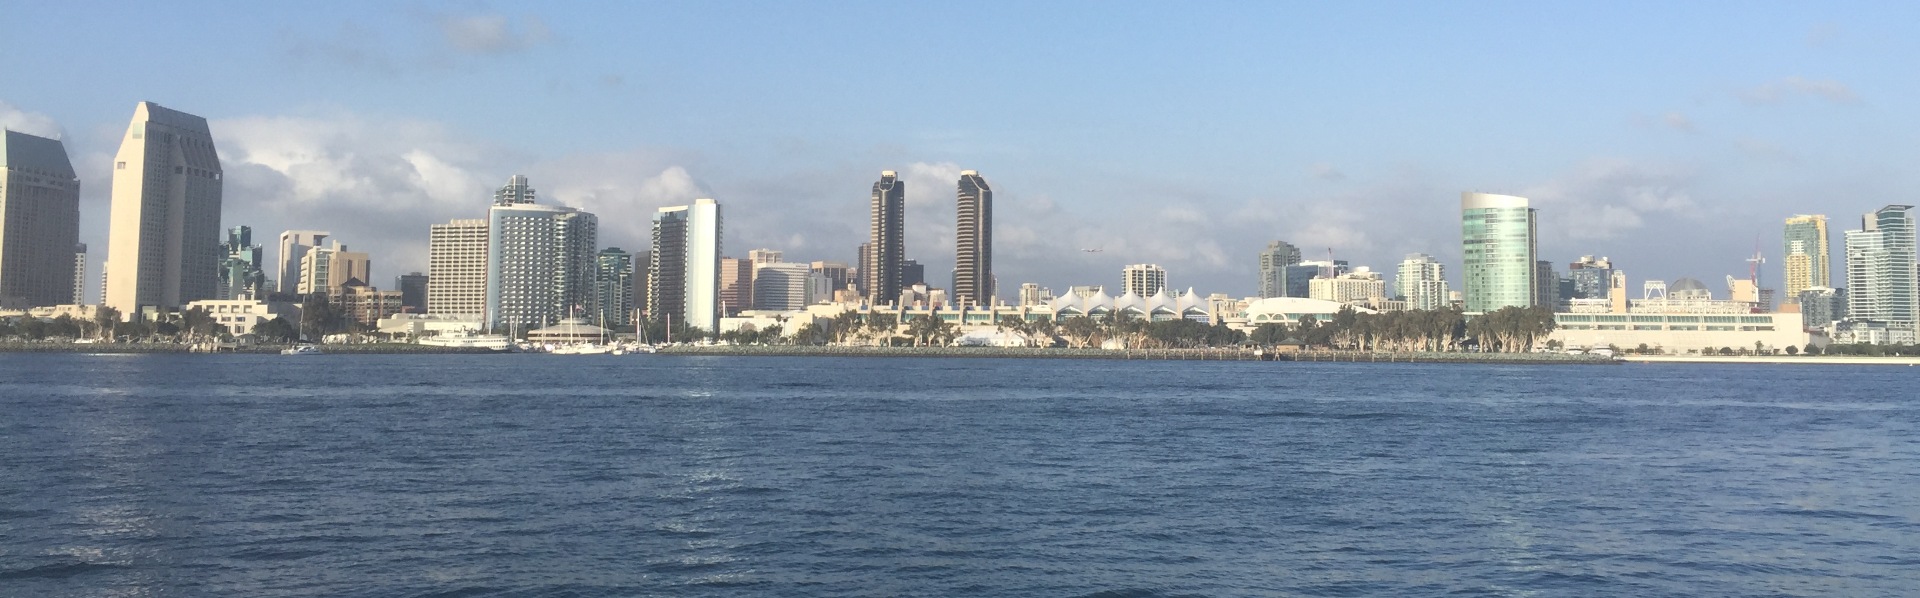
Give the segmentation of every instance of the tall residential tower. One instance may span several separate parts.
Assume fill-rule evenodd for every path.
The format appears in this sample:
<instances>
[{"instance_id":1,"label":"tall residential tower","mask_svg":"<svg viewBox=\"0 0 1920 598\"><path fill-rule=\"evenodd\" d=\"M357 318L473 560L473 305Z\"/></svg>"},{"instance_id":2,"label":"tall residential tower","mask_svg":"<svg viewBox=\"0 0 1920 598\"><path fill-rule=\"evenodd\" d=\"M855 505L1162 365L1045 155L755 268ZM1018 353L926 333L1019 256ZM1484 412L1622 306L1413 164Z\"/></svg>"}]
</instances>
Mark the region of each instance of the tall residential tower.
<instances>
[{"instance_id":1,"label":"tall residential tower","mask_svg":"<svg viewBox=\"0 0 1920 598\"><path fill-rule=\"evenodd\" d=\"M278 247L276 280L277 292L289 294L297 293L301 265L307 252L322 245L331 233L323 231L303 230L288 230L280 234Z\"/></svg>"},{"instance_id":2,"label":"tall residential tower","mask_svg":"<svg viewBox=\"0 0 1920 598\"><path fill-rule=\"evenodd\" d=\"M76 259L76 249L84 255L84 246L78 246L80 184L61 141L8 130L0 133L0 307L60 305L76 299L77 279L84 274L84 259Z\"/></svg>"},{"instance_id":3,"label":"tall residential tower","mask_svg":"<svg viewBox=\"0 0 1920 598\"><path fill-rule=\"evenodd\" d=\"M1537 244L1536 214L1525 197L1469 192L1462 194L1463 277L1465 286L1464 310L1468 312L1490 312L1506 306L1529 307L1536 301Z\"/></svg>"},{"instance_id":4,"label":"tall residential tower","mask_svg":"<svg viewBox=\"0 0 1920 598\"><path fill-rule=\"evenodd\" d=\"M653 218L653 240L647 306L651 319L663 321L671 317L673 328L685 326L716 333L720 316L719 293L722 225L720 207L715 200L703 198L691 205L660 208Z\"/></svg>"},{"instance_id":5,"label":"tall residential tower","mask_svg":"<svg viewBox=\"0 0 1920 598\"><path fill-rule=\"evenodd\" d=\"M108 283L103 303L130 317L144 307L169 310L193 301L214 298L220 257L223 174L205 118L142 101L137 107L114 161L110 224Z\"/></svg>"},{"instance_id":6,"label":"tall residential tower","mask_svg":"<svg viewBox=\"0 0 1920 598\"><path fill-rule=\"evenodd\" d=\"M428 314L464 316L479 320L485 310L487 277L488 221L484 219L456 219L444 224L433 224L430 229L430 246L426 298Z\"/></svg>"},{"instance_id":7,"label":"tall residential tower","mask_svg":"<svg viewBox=\"0 0 1920 598\"><path fill-rule=\"evenodd\" d=\"M899 180L895 171L883 171L880 179L873 184L870 199L870 247L860 269L869 304L877 306L898 301L901 289L902 266L905 261L904 246L905 184Z\"/></svg>"},{"instance_id":8,"label":"tall residential tower","mask_svg":"<svg viewBox=\"0 0 1920 598\"><path fill-rule=\"evenodd\" d=\"M975 170L961 171L957 193L956 261L953 277L953 301L956 306L992 306L994 295L992 265L992 191L987 182Z\"/></svg>"},{"instance_id":9,"label":"tall residential tower","mask_svg":"<svg viewBox=\"0 0 1920 598\"><path fill-rule=\"evenodd\" d=\"M1166 270L1157 264L1133 264L1123 267L1123 282L1122 286L1124 293L1130 293L1143 297L1151 297L1166 288L1167 276Z\"/></svg>"},{"instance_id":10,"label":"tall residential tower","mask_svg":"<svg viewBox=\"0 0 1920 598\"><path fill-rule=\"evenodd\" d=\"M1848 231L1845 236L1846 248L1848 319L1901 324L1911 331L1920 312L1920 287L1916 287L1916 231L1910 205L1889 205L1864 216L1862 230Z\"/></svg>"},{"instance_id":11,"label":"tall residential tower","mask_svg":"<svg viewBox=\"0 0 1920 598\"><path fill-rule=\"evenodd\" d=\"M1429 255L1421 253L1414 253L1406 256L1399 266L1395 281L1397 294L1405 300L1409 309L1424 310L1433 310L1447 307L1449 291L1443 264Z\"/></svg>"},{"instance_id":12,"label":"tall residential tower","mask_svg":"<svg viewBox=\"0 0 1920 598\"><path fill-rule=\"evenodd\" d=\"M1800 292L1813 287L1831 287L1830 260L1830 246L1826 215L1798 215L1785 219L1783 263L1784 275L1783 285L1784 297L1787 302L1797 302Z\"/></svg>"},{"instance_id":13,"label":"tall residential tower","mask_svg":"<svg viewBox=\"0 0 1920 598\"><path fill-rule=\"evenodd\" d=\"M534 193L525 176L515 175L496 195L496 200L488 212L485 322L489 328L530 329L548 325L570 317L590 317L585 311L592 301L592 283L595 277L598 221L595 215L575 208L533 203Z\"/></svg>"},{"instance_id":14,"label":"tall residential tower","mask_svg":"<svg viewBox=\"0 0 1920 598\"><path fill-rule=\"evenodd\" d=\"M1258 285L1258 296L1265 298L1293 296L1288 293L1289 286L1299 286L1289 284L1288 267L1298 264L1302 261L1302 254L1297 247L1284 241L1272 241L1260 254L1259 259L1260 279Z\"/></svg>"}]
</instances>

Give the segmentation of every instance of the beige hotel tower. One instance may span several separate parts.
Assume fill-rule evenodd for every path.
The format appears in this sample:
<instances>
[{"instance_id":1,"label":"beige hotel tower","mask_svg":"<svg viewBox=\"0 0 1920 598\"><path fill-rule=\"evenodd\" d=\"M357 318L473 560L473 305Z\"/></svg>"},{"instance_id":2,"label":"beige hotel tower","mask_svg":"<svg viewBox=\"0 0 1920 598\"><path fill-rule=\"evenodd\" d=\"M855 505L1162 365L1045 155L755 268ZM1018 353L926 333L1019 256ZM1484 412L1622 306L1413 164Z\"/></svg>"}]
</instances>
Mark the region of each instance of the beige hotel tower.
<instances>
[{"instance_id":1,"label":"beige hotel tower","mask_svg":"<svg viewBox=\"0 0 1920 598\"><path fill-rule=\"evenodd\" d=\"M148 102L139 103L114 160L106 287L103 303L130 319L143 308L173 309L193 300L214 298L221 239L222 169L205 119Z\"/></svg>"}]
</instances>

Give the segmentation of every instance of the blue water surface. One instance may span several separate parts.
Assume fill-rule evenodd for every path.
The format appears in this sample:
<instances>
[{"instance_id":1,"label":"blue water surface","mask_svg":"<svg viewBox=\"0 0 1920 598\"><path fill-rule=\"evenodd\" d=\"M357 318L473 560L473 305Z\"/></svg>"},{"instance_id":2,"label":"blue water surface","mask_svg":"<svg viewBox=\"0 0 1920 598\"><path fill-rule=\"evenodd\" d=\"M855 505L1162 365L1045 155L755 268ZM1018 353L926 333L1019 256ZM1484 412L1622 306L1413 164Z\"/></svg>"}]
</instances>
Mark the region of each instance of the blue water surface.
<instances>
[{"instance_id":1,"label":"blue water surface","mask_svg":"<svg viewBox=\"0 0 1920 598\"><path fill-rule=\"evenodd\" d=\"M610 356L113 356L0 354L0 596L1913 596L1920 585L1920 367L1723 365L1529 366L957 359Z\"/></svg>"}]
</instances>

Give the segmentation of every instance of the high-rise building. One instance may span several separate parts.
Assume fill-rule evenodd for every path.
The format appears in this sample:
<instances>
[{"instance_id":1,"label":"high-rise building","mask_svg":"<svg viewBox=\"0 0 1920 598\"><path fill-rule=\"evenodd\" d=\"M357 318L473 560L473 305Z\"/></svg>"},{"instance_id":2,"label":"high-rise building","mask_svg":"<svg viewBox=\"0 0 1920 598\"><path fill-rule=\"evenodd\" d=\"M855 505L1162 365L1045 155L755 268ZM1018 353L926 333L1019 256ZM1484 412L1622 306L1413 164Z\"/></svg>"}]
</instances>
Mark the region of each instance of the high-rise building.
<instances>
[{"instance_id":1,"label":"high-rise building","mask_svg":"<svg viewBox=\"0 0 1920 598\"><path fill-rule=\"evenodd\" d=\"M1914 221L1910 211L1913 206L1889 205L1864 216L1862 229L1845 233L1847 277L1848 318L1859 320L1881 322L1911 328L1916 322L1916 308L1920 306L1920 287L1916 287L1916 242Z\"/></svg>"},{"instance_id":2,"label":"high-rise building","mask_svg":"<svg viewBox=\"0 0 1920 598\"><path fill-rule=\"evenodd\" d=\"M761 248L763 249L757 249L749 250L747 259L754 267L762 264L783 262L783 252L779 250Z\"/></svg>"},{"instance_id":3,"label":"high-rise building","mask_svg":"<svg viewBox=\"0 0 1920 598\"><path fill-rule=\"evenodd\" d=\"M1844 306L1838 300L1842 297L1831 287L1810 287L1802 290L1798 296L1787 300L1798 304L1804 326L1810 330L1823 328L1842 318L1845 311Z\"/></svg>"},{"instance_id":4,"label":"high-rise building","mask_svg":"<svg viewBox=\"0 0 1920 598\"><path fill-rule=\"evenodd\" d=\"M863 242L857 247L856 256L851 273L852 277L851 281L862 298L867 296L866 277L866 270L871 261L872 247L872 242Z\"/></svg>"},{"instance_id":5,"label":"high-rise building","mask_svg":"<svg viewBox=\"0 0 1920 598\"><path fill-rule=\"evenodd\" d=\"M721 257L719 264L719 291L720 313L724 316L731 316L743 310L753 309L754 293L752 286L754 278L754 262L749 258L744 259L727 257Z\"/></svg>"},{"instance_id":6,"label":"high-rise building","mask_svg":"<svg viewBox=\"0 0 1920 598\"><path fill-rule=\"evenodd\" d=\"M76 271L75 249L78 242L80 184L61 141L7 130L0 132L0 306L17 307L58 305L72 301L78 278L84 276L84 262Z\"/></svg>"},{"instance_id":7,"label":"high-rise building","mask_svg":"<svg viewBox=\"0 0 1920 598\"><path fill-rule=\"evenodd\" d=\"M1025 307L1039 306L1050 304L1054 298L1050 289L1045 288L1036 283L1023 283L1020 288L1019 305Z\"/></svg>"},{"instance_id":8,"label":"high-rise building","mask_svg":"<svg viewBox=\"0 0 1920 598\"><path fill-rule=\"evenodd\" d=\"M925 267L916 260L901 260L897 278L902 288L918 285L926 285Z\"/></svg>"},{"instance_id":9,"label":"high-rise building","mask_svg":"<svg viewBox=\"0 0 1920 598\"><path fill-rule=\"evenodd\" d=\"M1568 277L1572 282L1573 294L1562 299L1606 299L1613 271L1609 258L1587 255L1569 264Z\"/></svg>"},{"instance_id":10,"label":"high-rise building","mask_svg":"<svg viewBox=\"0 0 1920 598\"><path fill-rule=\"evenodd\" d=\"M1123 280L1122 285L1123 293L1130 293L1143 297L1149 297L1158 293L1166 287L1166 269L1154 264L1134 264L1123 267Z\"/></svg>"},{"instance_id":11,"label":"high-rise building","mask_svg":"<svg viewBox=\"0 0 1920 598\"><path fill-rule=\"evenodd\" d=\"M610 247L602 250L597 254L593 290L593 305L597 315L596 320L597 325L610 328L632 326L634 309L634 256L618 247Z\"/></svg>"},{"instance_id":12,"label":"high-rise building","mask_svg":"<svg viewBox=\"0 0 1920 598\"><path fill-rule=\"evenodd\" d=\"M1397 294L1407 302L1408 308L1418 310L1433 310L1447 307L1449 289L1443 264L1429 255L1422 253L1413 253L1406 256L1399 266L1395 281Z\"/></svg>"},{"instance_id":13,"label":"high-rise building","mask_svg":"<svg viewBox=\"0 0 1920 598\"><path fill-rule=\"evenodd\" d=\"M85 304L85 292L84 287L86 267L88 260L88 250L86 244L75 244L74 263L74 280L72 290L72 304L81 305Z\"/></svg>"},{"instance_id":14,"label":"high-rise building","mask_svg":"<svg viewBox=\"0 0 1920 598\"><path fill-rule=\"evenodd\" d=\"M648 308L648 294L651 287L653 256L649 243L649 249L641 251L635 253L634 300L634 307L636 314L636 319L644 321Z\"/></svg>"},{"instance_id":15,"label":"high-rise building","mask_svg":"<svg viewBox=\"0 0 1920 598\"><path fill-rule=\"evenodd\" d=\"M219 254L223 174L206 119L146 102L139 103L115 158L110 221L109 261L114 264L103 303L131 317L145 307L169 311L191 301L214 298Z\"/></svg>"},{"instance_id":16,"label":"high-rise building","mask_svg":"<svg viewBox=\"0 0 1920 598\"><path fill-rule=\"evenodd\" d=\"M1534 298L1532 304L1538 306L1545 306L1558 312L1563 312L1567 310L1561 305L1560 287L1560 280L1553 263L1548 260L1537 260L1534 276Z\"/></svg>"},{"instance_id":17,"label":"high-rise building","mask_svg":"<svg viewBox=\"0 0 1920 598\"><path fill-rule=\"evenodd\" d=\"M513 175L506 184L497 190L494 196L493 206L511 206L536 203L536 190L530 186L529 179L523 175Z\"/></svg>"},{"instance_id":18,"label":"high-rise building","mask_svg":"<svg viewBox=\"0 0 1920 598\"><path fill-rule=\"evenodd\" d=\"M760 263L753 268L754 278L752 283L753 295L753 310L794 311L805 309L808 304L810 295L809 282L812 272L809 264L781 262Z\"/></svg>"},{"instance_id":19,"label":"high-rise building","mask_svg":"<svg viewBox=\"0 0 1920 598\"><path fill-rule=\"evenodd\" d=\"M479 318L485 313L486 302L488 259L488 221L484 219L457 219L444 224L431 225L429 263L427 287L427 310L429 314L455 315Z\"/></svg>"},{"instance_id":20,"label":"high-rise building","mask_svg":"<svg viewBox=\"0 0 1920 598\"><path fill-rule=\"evenodd\" d=\"M335 240L330 247L315 247L308 250L302 260L297 290L299 294L331 293L355 281L364 286L370 278L370 257L367 253L349 251L347 247Z\"/></svg>"},{"instance_id":21,"label":"high-rise building","mask_svg":"<svg viewBox=\"0 0 1920 598\"><path fill-rule=\"evenodd\" d=\"M586 313L592 298L592 282L595 276L598 220L594 214L570 207L529 203L535 193L523 177L515 175L496 197L495 204L489 209L486 282L485 324L490 328L530 329L553 324L568 317L591 317Z\"/></svg>"},{"instance_id":22,"label":"high-rise building","mask_svg":"<svg viewBox=\"0 0 1920 598\"><path fill-rule=\"evenodd\" d=\"M1537 242L1536 211L1529 207L1529 199L1522 197L1482 193L1466 192L1462 194L1463 279L1465 284L1464 302L1466 312L1490 312L1506 306L1527 307L1536 302Z\"/></svg>"},{"instance_id":23,"label":"high-rise building","mask_svg":"<svg viewBox=\"0 0 1920 598\"><path fill-rule=\"evenodd\" d=\"M834 291L845 290L851 280L851 270L848 265L836 262L822 261L815 261L810 263L810 268L816 273L820 274L826 278L830 289L827 294L830 299Z\"/></svg>"},{"instance_id":24,"label":"high-rise building","mask_svg":"<svg viewBox=\"0 0 1920 598\"><path fill-rule=\"evenodd\" d=\"M428 301L429 275L418 272L413 272L396 277L395 287L401 293L402 309L408 313L428 313Z\"/></svg>"},{"instance_id":25,"label":"high-rise building","mask_svg":"<svg viewBox=\"0 0 1920 598\"><path fill-rule=\"evenodd\" d=\"M992 306L996 290L993 286L992 261L992 191L987 182L974 170L961 171L957 191L956 264L954 269L952 298L956 306Z\"/></svg>"},{"instance_id":26,"label":"high-rise building","mask_svg":"<svg viewBox=\"0 0 1920 598\"><path fill-rule=\"evenodd\" d=\"M1259 260L1260 279L1258 286L1258 296L1263 297L1278 297L1301 296L1289 294L1288 266L1299 264L1303 258L1299 249L1290 243L1276 240L1272 242L1260 253Z\"/></svg>"},{"instance_id":27,"label":"high-rise building","mask_svg":"<svg viewBox=\"0 0 1920 598\"><path fill-rule=\"evenodd\" d=\"M650 316L657 320L673 319L675 327L683 325L711 332L717 330L719 318L719 276L722 227L721 207L712 199L701 198L691 205L660 208L653 218L653 240L648 305Z\"/></svg>"},{"instance_id":28,"label":"high-rise building","mask_svg":"<svg viewBox=\"0 0 1920 598\"><path fill-rule=\"evenodd\" d=\"M227 241L221 247L223 257L218 266L218 285L216 289L216 299L226 300L233 299L260 298L266 291L262 246L254 244L251 237L251 228L243 225L230 228L227 232Z\"/></svg>"},{"instance_id":29,"label":"high-rise building","mask_svg":"<svg viewBox=\"0 0 1920 598\"><path fill-rule=\"evenodd\" d=\"M882 171L880 179L873 184L870 200L870 246L860 268L869 305L879 305L896 302L903 285L901 268L905 261L904 252L905 183L899 180L895 171Z\"/></svg>"},{"instance_id":30,"label":"high-rise building","mask_svg":"<svg viewBox=\"0 0 1920 598\"><path fill-rule=\"evenodd\" d=\"M1783 291L1787 302L1798 301L1802 291L1816 287L1830 287L1832 282L1830 271L1830 246L1826 215L1796 215L1785 220L1784 233L1785 246L1782 260L1784 272Z\"/></svg>"},{"instance_id":31,"label":"high-rise building","mask_svg":"<svg viewBox=\"0 0 1920 598\"><path fill-rule=\"evenodd\" d=\"M844 287L835 287L832 279L822 272L810 269L807 280L807 305L814 305L831 303L835 302L835 296L836 292L844 293Z\"/></svg>"},{"instance_id":32,"label":"high-rise building","mask_svg":"<svg viewBox=\"0 0 1920 598\"><path fill-rule=\"evenodd\" d=\"M301 230L288 230L280 234L277 258L277 292L289 294L298 293L300 266L307 252L313 248L321 246L331 233L323 231Z\"/></svg>"}]
</instances>

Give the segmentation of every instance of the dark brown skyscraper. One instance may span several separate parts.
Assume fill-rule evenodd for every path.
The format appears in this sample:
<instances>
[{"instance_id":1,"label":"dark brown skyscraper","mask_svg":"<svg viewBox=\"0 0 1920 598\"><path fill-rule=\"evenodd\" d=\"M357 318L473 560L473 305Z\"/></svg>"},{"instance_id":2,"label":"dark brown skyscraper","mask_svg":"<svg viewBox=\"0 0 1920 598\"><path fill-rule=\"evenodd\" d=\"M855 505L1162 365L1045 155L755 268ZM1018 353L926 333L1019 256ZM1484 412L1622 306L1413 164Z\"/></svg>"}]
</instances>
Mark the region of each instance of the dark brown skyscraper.
<instances>
[{"instance_id":1,"label":"dark brown skyscraper","mask_svg":"<svg viewBox=\"0 0 1920 598\"><path fill-rule=\"evenodd\" d=\"M987 182L975 170L962 171L958 184L957 196L956 261L953 277L953 300L956 306L991 306L994 294L992 268L992 192Z\"/></svg>"},{"instance_id":2,"label":"dark brown skyscraper","mask_svg":"<svg viewBox=\"0 0 1920 598\"><path fill-rule=\"evenodd\" d=\"M904 233L905 189L904 182L899 181L895 171L883 171L880 179L873 185L871 197L870 251L860 267L870 305L888 304L899 300L901 289L900 279L902 263L904 259Z\"/></svg>"}]
</instances>

